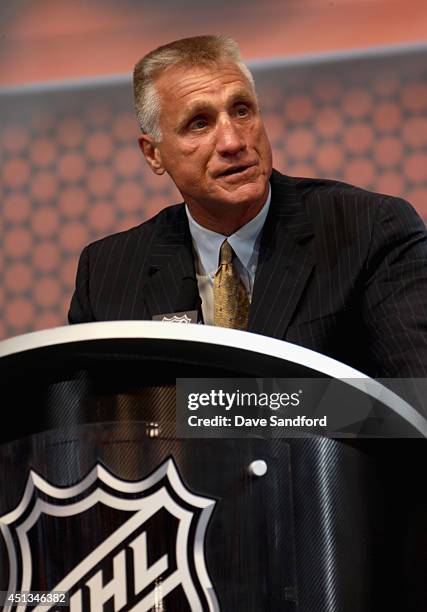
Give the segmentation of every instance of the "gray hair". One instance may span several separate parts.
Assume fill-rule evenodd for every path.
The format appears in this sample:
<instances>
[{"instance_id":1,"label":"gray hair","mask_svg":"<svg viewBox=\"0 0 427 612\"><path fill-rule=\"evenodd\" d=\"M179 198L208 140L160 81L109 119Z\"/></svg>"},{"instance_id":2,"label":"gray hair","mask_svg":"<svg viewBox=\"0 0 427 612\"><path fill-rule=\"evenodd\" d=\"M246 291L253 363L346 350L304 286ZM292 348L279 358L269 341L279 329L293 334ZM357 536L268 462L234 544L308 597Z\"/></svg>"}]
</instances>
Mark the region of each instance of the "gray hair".
<instances>
[{"instance_id":1,"label":"gray hair","mask_svg":"<svg viewBox=\"0 0 427 612\"><path fill-rule=\"evenodd\" d=\"M146 55L136 64L133 75L134 101L136 113L142 132L152 136L158 143L162 137L159 123L161 104L160 98L155 83L156 79L163 70L176 65L187 66L213 65L224 62L234 63L242 72L249 82L255 93L255 87L253 77L249 70L242 60L238 44L230 37L222 35L205 35L178 40L157 48Z\"/></svg>"}]
</instances>

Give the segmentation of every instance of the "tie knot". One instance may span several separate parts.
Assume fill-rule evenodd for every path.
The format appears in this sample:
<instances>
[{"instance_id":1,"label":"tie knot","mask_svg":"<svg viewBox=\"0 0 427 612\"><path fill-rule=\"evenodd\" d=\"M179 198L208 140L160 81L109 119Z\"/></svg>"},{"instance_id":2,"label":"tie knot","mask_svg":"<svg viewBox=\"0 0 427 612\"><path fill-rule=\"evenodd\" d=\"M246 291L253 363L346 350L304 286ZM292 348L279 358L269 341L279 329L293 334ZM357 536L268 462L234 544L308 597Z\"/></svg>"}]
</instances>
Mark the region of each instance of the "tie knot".
<instances>
[{"instance_id":1,"label":"tie knot","mask_svg":"<svg viewBox=\"0 0 427 612\"><path fill-rule=\"evenodd\" d=\"M222 265L229 264L232 262L233 254L234 254L232 248L229 244L227 240L225 240L222 244L220 248L219 263L220 267Z\"/></svg>"}]
</instances>

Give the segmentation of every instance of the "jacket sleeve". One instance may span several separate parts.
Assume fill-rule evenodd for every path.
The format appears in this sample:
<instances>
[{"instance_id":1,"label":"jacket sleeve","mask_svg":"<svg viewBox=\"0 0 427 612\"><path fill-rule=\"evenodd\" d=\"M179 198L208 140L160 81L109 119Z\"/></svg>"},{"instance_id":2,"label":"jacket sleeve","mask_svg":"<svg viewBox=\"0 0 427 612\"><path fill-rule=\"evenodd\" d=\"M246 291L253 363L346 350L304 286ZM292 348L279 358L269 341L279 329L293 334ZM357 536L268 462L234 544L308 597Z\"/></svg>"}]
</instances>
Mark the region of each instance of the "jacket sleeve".
<instances>
[{"instance_id":1,"label":"jacket sleeve","mask_svg":"<svg viewBox=\"0 0 427 612\"><path fill-rule=\"evenodd\" d=\"M91 322L96 321L91 308L89 294L89 247L86 247L82 252L79 260L77 273L75 290L72 298L68 315L68 323L73 324Z\"/></svg>"},{"instance_id":2,"label":"jacket sleeve","mask_svg":"<svg viewBox=\"0 0 427 612\"><path fill-rule=\"evenodd\" d=\"M377 208L367 263L364 289L362 301L362 312L365 326L368 332L370 354L374 358L376 375L390 377L427 377L427 233L423 222L411 205L403 200L394 198L384 198Z\"/></svg>"}]
</instances>

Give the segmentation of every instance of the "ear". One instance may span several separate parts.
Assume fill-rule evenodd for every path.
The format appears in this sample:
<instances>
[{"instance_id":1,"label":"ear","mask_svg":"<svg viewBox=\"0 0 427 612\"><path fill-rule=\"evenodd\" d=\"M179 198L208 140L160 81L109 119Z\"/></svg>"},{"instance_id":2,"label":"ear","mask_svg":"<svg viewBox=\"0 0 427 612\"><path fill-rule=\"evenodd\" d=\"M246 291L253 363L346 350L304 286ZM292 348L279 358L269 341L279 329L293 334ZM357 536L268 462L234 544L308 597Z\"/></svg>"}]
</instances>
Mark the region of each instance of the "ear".
<instances>
[{"instance_id":1,"label":"ear","mask_svg":"<svg viewBox=\"0 0 427 612\"><path fill-rule=\"evenodd\" d=\"M161 175L165 172L165 168L163 167L161 154L157 145L157 144L152 137L146 134L144 134L140 136L139 135L138 140L139 146L147 162L154 173Z\"/></svg>"}]
</instances>

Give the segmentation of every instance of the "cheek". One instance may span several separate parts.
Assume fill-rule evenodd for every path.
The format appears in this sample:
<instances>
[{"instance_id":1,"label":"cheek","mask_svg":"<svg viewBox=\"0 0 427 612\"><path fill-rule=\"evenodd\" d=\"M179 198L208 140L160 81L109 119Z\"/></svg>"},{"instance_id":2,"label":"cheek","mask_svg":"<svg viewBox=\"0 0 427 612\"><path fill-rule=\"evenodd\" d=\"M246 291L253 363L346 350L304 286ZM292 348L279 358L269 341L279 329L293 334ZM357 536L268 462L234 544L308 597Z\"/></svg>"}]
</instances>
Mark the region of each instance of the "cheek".
<instances>
[{"instance_id":1,"label":"cheek","mask_svg":"<svg viewBox=\"0 0 427 612\"><path fill-rule=\"evenodd\" d=\"M191 148L179 146L175 143L164 143L164 153L163 157L166 170L174 174L180 174L184 175L191 171L191 167L194 166L193 156L194 154Z\"/></svg>"},{"instance_id":2,"label":"cheek","mask_svg":"<svg viewBox=\"0 0 427 612\"><path fill-rule=\"evenodd\" d=\"M170 156L173 160L176 166L177 165L189 163L196 164L198 159L202 157L202 148L199 144L195 142L190 140L185 142L176 142L170 146L169 150L170 152Z\"/></svg>"},{"instance_id":3,"label":"cheek","mask_svg":"<svg viewBox=\"0 0 427 612\"><path fill-rule=\"evenodd\" d=\"M262 122L257 123L251 126L249 134L251 138L258 148L264 148L269 145L268 138L264 126Z\"/></svg>"},{"instance_id":4,"label":"cheek","mask_svg":"<svg viewBox=\"0 0 427 612\"><path fill-rule=\"evenodd\" d=\"M208 172L211 164L212 156L212 149L204 143L197 143L186 147L185 154L180 158L185 167L186 173L190 175L198 180Z\"/></svg>"},{"instance_id":5,"label":"cheek","mask_svg":"<svg viewBox=\"0 0 427 612\"><path fill-rule=\"evenodd\" d=\"M196 157L199 151L200 151L200 147L193 143L190 143L181 149L181 153L184 157L188 158L192 157L192 158Z\"/></svg>"},{"instance_id":6,"label":"cheek","mask_svg":"<svg viewBox=\"0 0 427 612\"><path fill-rule=\"evenodd\" d=\"M259 144L259 149L262 154L264 159L267 163L272 161L271 160L272 154L271 147L270 143L264 128L261 129L258 140Z\"/></svg>"}]
</instances>

